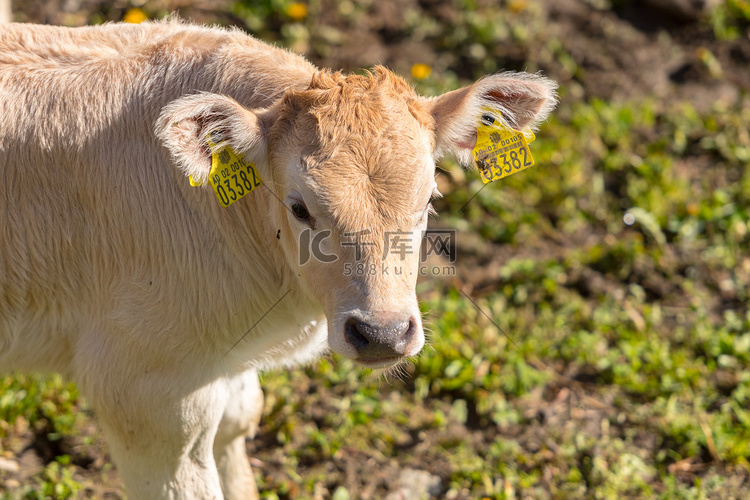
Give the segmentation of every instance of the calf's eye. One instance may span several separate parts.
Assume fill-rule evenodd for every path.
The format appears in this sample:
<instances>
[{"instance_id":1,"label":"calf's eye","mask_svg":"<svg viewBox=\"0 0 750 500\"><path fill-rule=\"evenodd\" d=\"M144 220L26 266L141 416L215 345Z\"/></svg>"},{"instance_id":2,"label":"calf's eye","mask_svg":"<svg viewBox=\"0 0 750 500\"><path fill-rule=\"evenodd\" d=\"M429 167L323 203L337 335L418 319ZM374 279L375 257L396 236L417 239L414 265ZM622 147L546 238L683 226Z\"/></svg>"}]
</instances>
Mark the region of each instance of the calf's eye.
<instances>
[{"instance_id":1,"label":"calf's eye","mask_svg":"<svg viewBox=\"0 0 750 500\"><path fill-rule=\"evenodd\" d=\"M301 203L297 202L293 202L291 206L291 210L294 215L298 220L306 222L310 220L310 215L306 207Z\"/></svg>"}]
</instances>

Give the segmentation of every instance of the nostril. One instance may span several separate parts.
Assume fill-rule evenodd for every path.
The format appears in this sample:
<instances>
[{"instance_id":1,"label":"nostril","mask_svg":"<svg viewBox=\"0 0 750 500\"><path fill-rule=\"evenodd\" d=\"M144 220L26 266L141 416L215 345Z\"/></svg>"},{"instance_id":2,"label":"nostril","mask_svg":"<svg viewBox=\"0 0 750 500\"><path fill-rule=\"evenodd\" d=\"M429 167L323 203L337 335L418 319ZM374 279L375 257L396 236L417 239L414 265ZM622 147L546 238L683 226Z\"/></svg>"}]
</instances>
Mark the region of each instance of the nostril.
<instances>
[{"instance_id":1,"label":"nostril","mask_svg":"<svg viewBox=\"0 0 750 500\"><path fill-rule=\"evenodd\" d=\"M353 345L358 350L366 348L370 342L364 334L360 331L359 326L360 322L354 318L350 318L345 325L345 333L347 341Z\"/></svg>"},{"instance_id":2,"label":"nostril","mask_svg":"<svg viewBox=\"0 0 750 500\"><path fill-rule=\"evenodd\" d=\"M416 322L413 317L408 322L404 322L402 327L404 332L399 338L394 346L394 350L400 354L404 354L412 340L414 336L416 329Z\"/></svg>"}]
</instances>

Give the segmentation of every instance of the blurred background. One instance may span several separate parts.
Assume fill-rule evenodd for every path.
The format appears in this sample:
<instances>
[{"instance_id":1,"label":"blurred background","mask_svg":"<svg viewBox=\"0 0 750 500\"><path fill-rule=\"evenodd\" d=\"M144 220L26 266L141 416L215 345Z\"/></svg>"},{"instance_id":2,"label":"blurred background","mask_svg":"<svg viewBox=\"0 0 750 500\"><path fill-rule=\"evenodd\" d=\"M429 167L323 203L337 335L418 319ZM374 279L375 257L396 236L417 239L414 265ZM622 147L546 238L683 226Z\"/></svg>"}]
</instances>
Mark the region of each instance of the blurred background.
<instances>
[{"instance_id":1,"label":"blurred background","mask_svg":"<svg viewBox=\"0 0 750 500\"><path fill-rule=\"evenodd\" d=\"M484 187L475 169L463 170L450 159L440 161L438 217L430 222L432 228L456 229L456 262L432 259L418 287L431 344L399 377L363 371L332 355L309 367L263 375L267 403L258 437L247 444L263 499L384 499L640 498L750 498L750 132L750 2L746 0L358 0L163 1L29 0L13 2L13 20L74 26L115 21L140 22L176 14L196 22L236 27L302 54L318 65L351 71L381 63L404 75L424 95L436 95L501 69L544 73L560 83L560 106L530 145L537 166ZM0 498L123 498L121 486L89 409L74 385L53 376L0 377Z\"/></svg>"}]
</instances>

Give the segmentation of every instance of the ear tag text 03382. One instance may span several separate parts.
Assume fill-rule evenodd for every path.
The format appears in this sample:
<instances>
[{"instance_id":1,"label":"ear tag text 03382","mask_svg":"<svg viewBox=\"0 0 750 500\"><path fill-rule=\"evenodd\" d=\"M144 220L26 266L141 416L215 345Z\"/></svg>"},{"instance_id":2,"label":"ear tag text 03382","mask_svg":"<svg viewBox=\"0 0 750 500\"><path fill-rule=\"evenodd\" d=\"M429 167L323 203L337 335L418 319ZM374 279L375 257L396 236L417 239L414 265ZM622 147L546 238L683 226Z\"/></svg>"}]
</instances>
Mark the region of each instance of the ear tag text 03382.
<instances>
[{"instance_id":1,"label":"ear tag text 03382","mask_svg":"<svg viewBox=\"0 0 750 500\"><path fill-rule=\"evenodd\" d=\"M528 144L536 138L532 132L522 133L507 127L493 116L494 111L485 108L481 117L480 123L477 128L477 138L476 145L473 150L473 156L480 173L482 180L486 183L503 178L534 165L534 161Z\"/></svg>"},{"instance_id":2,"label":"ear tag text 03382","mask_svg":"<svg viewBox=\"0 0 750 500\"><path fill-rule=\"evenodd\" d=\"M214 149L216 144L210 135L205 138L209 146L213 150L209 175L209 181L221 205L227 207L261 185L262 181L254 165L247 161L230 146ZM195 186L204 185L190 175L190 185Z\"/></svg>"}]
</instances>

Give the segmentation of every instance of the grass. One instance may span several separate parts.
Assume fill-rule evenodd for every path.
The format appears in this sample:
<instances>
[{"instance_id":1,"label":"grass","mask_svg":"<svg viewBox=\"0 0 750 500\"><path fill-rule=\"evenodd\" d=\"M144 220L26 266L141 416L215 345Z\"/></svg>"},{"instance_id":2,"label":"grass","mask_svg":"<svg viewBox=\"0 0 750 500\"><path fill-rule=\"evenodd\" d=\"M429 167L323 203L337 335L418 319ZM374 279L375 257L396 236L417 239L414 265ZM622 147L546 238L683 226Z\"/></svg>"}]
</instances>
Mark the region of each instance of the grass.
<instances>
[{"instance_id":1,"label":"grass","mask_svg":"<svg viewBox=\"0 0 750 500\"><path fill-rule=\"evenodd\" d=\"M484 187L475 170L463 171L449 160L442 161L439 182L445 197L439 204L437 226L458 228L459 255L456 280L427 279L418 286L432 337L431 344L401 379L365 373L332 356L310 367L266 374L262 381L267 399L260 435L250 448L263 465L256 470L262 498L357 498L371 490L377 499L403 468L424 469L441 478L444 498L743 498L750 492L750 311L747 307L750 289L750 98L744 89L739 104L698 111L685 101L643 98L620 102L578 97L576 79L585 79L585 72L555 38L545 38L535 2L508 2L511 13L499 13L483 2L460 1L460 18L449 21L425 10L407 14L406 32L453 56L433 64L431 74L413 83L428 95L460 85L459 66L469 63L477 74L494 71L507 61L491 57L500 42L542 48L531 66L543 67L554 59L570 82L561 89L562 103L531 145L536 167ZM74 386L55 376L0 378L0 455L16 456L18 436L33 434L53 443L65 437L89 444L87 407ZM304 46L324 57L338 35L314 23L321 5L310 1L304 13L291 1L235 3L233 13L262 35L289 46ZM68 454L52 456L39 472L11 491L0 482L5 498L72 498L85 493L95 479L83 476ZM707 21L718 39L731 41L747 31L749 17L746 2L731 0L721 5ZM339 2L339 15L354 21L368 12L363 2ZM711 74L719 78L709 52L701 56Z\"/></svg>"}]
</instances>

